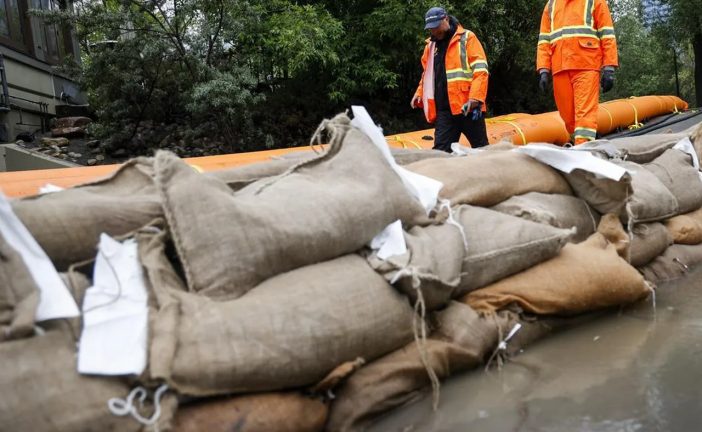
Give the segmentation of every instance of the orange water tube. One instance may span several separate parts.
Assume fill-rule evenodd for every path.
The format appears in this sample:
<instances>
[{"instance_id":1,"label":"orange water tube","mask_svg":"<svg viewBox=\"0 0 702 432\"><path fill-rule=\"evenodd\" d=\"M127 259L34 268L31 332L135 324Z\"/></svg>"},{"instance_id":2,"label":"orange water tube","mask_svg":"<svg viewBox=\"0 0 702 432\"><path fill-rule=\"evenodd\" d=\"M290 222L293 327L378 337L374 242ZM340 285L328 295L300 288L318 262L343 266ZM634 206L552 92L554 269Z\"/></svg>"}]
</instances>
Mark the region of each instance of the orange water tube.
<instances>
[{"instance_id":1,"label":"orange water tube","mask_svg":"<svg viewBox=\"0 0 702 432\"><path fill-rule=\"evenodd\" d=\"M557 111L534 115L520 113L494 117L487 120L488 141L492 144L502 141L507 141L520 145L532 142L566 143L569 137ZM5 195L13 197L35 195L41 187L48 183L63 187L69 187L88 182L109 174L116 169L117 165L53 169L0 173L0 189ZM646 96L635 98L616 100L601 104L598 119L598 133L605 134L619 128L636 127L644 120L656 116L687 109L688 104L675 96ZM269 160L273 157L293 152L309 150L309 146L283 149L185 159L199 171L214 171ZM428 129L389 136L385 137L390 146L398 148L425 149L433 147L434 129ZM470 145L462 135L461 144Z\"/></svg>"},{"instance_id":2,"label":"orange water tube","mask_svg":"<svg viewBox=\"0 0 702 432\"><path fill-rule=\"evenodd\" d=\"M519 145L535 142L545 142L557 144L564 144L569 141L569 135L557 111L537 115L523 114L511 114L487 119L487 128L488 140L492 144L502 141L507 141ZM598 115L598 134L604 135L617 129L631 127L639 127L644 120L664 114L682 111L688 108L688 104L676 96L645 96L610 101L600 104ZM433 144L433 129L419 131L395 135L388 137L388 142L393 146L411 148L431 148ZM465 145L469 145L463 135L460 142Z\"/></svg>"}]
</instances>

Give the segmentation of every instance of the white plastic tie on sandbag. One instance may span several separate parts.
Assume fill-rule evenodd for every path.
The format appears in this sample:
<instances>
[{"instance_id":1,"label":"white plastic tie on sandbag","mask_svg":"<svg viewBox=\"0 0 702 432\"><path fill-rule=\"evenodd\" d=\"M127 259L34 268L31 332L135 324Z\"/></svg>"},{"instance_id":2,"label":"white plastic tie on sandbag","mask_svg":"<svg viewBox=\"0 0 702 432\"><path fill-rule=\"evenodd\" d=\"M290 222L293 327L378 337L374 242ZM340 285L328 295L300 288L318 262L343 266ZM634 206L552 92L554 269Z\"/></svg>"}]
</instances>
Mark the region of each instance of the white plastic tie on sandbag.
<instances>
[{"instance_id":1,"label":"white plastic tie on sandbag","mask_svg":"<svg viewBox=\"0 0 702 432\"><path fill-rule=\"evenodd\" d=\"M365 133L380 150L395 172L399 175L408 191L422 204L428 214L436 206L439 192L443 186L440 181L421 175L412 172L398 165L391 154L389 147L381 129L374 123L365 108L361 106L352 106L352 110L354 117L350 124Z\"/></svg>"},{"instance_id":2,"label":"white plastic tie on sandbag","mask_svg":"<svg viewBox=\"0 0 702 432\"><path fill-rule=\"evenodd\" d=\"M515 148L513 151L525 154L564 173L570 173L576 169L580 169L594 174L601 178L607 178L616 181L620 181L627 172L627 169L605 160L596 157L588 152L575 151L535 144Z\"/></svg>"},{"instance_id":3,"label":"white plastic tie on sandbag","mask_svg":"<svg viewBox=\"0 0 702 432\"><path fill-rule=\"evenodd\" d=\"M141 374L146 366L147 358L147 335L148 313L147 304L148 296L144 281L143 271L138 258L137 243L133 238L120 243L103 233L100 238L97 257L95 262L93 284L86 292L83 304L83 331L81 335L78 358L78 372L86 374L113 375Z\"/></svg>"},{"instance_id":4,"label":"white plastic tie on sandbag","mask_svg":"<svg viewBox=\"0 0 702 432\"><path fill-rule=\"evenodd\" d=\"M154 411L151 417L147 418L143 417L139 412L134 402L136 398L139 402L139 408L142 408L147 396L147 390L143 387L139 386L134 388L129 394L126 399L116 398L111 398L107 404L109 409L112 414L120 417L129 415L142 425L147 426L154 426L160 418L161 414L161 399L163 395L168 389L168 385L163 384L156 390L153 398L154 402Z\"/></svg>"},{"instance_id":5,"label":"white plastic tie on sandbag","mask_svg":"<svg viewBox=\"0 0 702 432\"><path fill-rule=\"evenodd\" d=\"M690 155L692 159L693 165L697 170L701 180L702 180L702 173L700 173L700 166L699 159L692 143L688 136L677 143L673 148L680 151Z\"/></svg>"},{"instance_id":6,"label":"white plastic tie on sandbag","mask_svg":"<svg viewBox=\"0 0 702 432\"><path fill-rule=\"evenodd\" d=\"M48 183L38 189L40 194L45 194L63 191L65 189L61 187L50 183Z\"/></svg>"},{"instance_id":7,"label":"white plastic tie on sandbag","mask_svg":"<svg viewBox=\"0 0 702 432\"><path fill-rule=\"evenodd\" d=\"M80 313L77 305L50 259L18 217L14 213L9 202L1 192L0 195L0 232L7 242L11 246L19 253L28 269L40 292L40 297L35 317L36 322L53 319L78 317Z\"/></svg>"},{"instance_id":8,"label":"white plastic tie on sandbag","mask_svg":"<svg viewBox=\"0 0 702 432\"><path fill-rule=\"evenodd\" d=\"M389 225L378 235L371 241L370 245L371 249L376 250L378 258L385 260L391 257L404 254L407 250L407 248L403 232L401 221L398 220Z\"/></svg>"}]
</instances>

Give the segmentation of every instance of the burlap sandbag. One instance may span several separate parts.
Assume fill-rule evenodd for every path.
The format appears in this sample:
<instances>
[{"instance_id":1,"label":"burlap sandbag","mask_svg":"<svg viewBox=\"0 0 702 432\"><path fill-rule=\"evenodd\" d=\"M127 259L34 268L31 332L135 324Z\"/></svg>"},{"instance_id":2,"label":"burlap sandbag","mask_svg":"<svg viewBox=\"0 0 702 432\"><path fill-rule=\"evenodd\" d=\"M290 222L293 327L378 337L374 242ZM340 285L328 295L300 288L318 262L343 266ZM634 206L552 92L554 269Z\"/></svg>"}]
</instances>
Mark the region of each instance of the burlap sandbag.
<instances>
[{"instance_id":1,"label":"burlap sandbag","mask_svg":"<svg viewBox=\"0 0 702 432\"><path fill-rule=\"evenodd\" d=\"M122 235L141 227L162 214L160 202L153 183L152 160L145 158L138 158L126 162L115 173L104 179L58 192L12 201L13 210L25 225L59 270L65 270L70 264L95 257L100 234L104 232L112 236Z\"/></svg>"},{"instance_id":2,"label":"burlap sandbag","mask_svg":"<svg viewBox=\"0 0 702 432\"><path fill-rule=\"evenodd\" d=\"M430 386L430 379L416 343L412 342L404 347L381 358L362 368L348 379L346 383L339 388L331 407L327 430L337 432L364 430L378 415L404 404L416 397L418 391ZM503 318L481 318L475 311L463 304L452 301L447 309L436 313L437 328L426 341L423 347L429 365L439 379L444 379L458 372L471 369L483 363L497 345L500 325L506 332L508 325Z\"/></svg>"},{"instance_id":3,"label":"burlap sandbag","mask_svg":"<svg viewBox=\"0 0 702 432\"><path fill-rule=\"evenodd\" d=\"M700 178L698 169L692 165L692 160L690 155L676 149L669 149L651 163L644 165L646 169L654 174L668 189L676 198L678 206L678 213L687 213L702 207L702 182Z\"/></svg>"},{"instance_id":4,"label":"burlap sandbag","mask_svg":"<svg viewBox=\"0 0 702 432\"><path fill-rule=\"evenodd\" d=\"M620 182L604 178L599 178L594 174L580 170L575 170L571 173L564 175L577 195L602 214L612 213L618 214L625 221L636 223L659 221L677 214L678 207L676 198L660 180L652 173L640 165L628 162L616 161L613 162L629 171Z\"/></svg>"},{"instance_id":5,"label":"burlap sandbag","mask_svg":"<svg viewBox=\"0 0 702 432\"><path fill-rule=\"evenodd\" d=\"M367 255L368 263L389 282L410 298L412 305L418 300L420 290L425 305L428 310L434 310L446 304L449 300L457 295L456 291L461 281L462 266L466 252L463 235L458 227L448 224L423 227L414 227L404 234L407 250L404 254L391 257L385 260L378 257L376 251Z\"/></svg>"},{"instance_id":6,"label":"burlap sandbag","mask_svg":"<svg viewBox=\"0 0 702 432\"><path fill-rule=\"evenodd\" d=\"M527 155L506 151L493 151L459 157L453 157L446 159L430 159L407 165L406 168L412 171L441 181L444 185L439 196L451 201L452 205L467 204L488 207L499 203L513 196L533 192L564 194L572 194L571 188L559 173L550 167L539 162Z\"/></svg>"},{"instance_id":7,"label":"burlap sandbag","mask_svg":"<svg viewBox=\"0 0 702 432\"><path fill-rule=\"evenodd\" d=\"M454 210L454 217L463 228L466 235L468 251L463 262L461 282L455 294L459 296L521 271L556 256L565 243L572 237L573 230L560 229L480 207L462 206Z\"/></svg>"},{"instance_id":8,"label":"burlap sandbag","mask_svg":"<svg viewBox=\"0 0 702 432\"><path fill-rule=\"evenodd\" d=\"M76 370L76 342L68 331L57 326L43 335L0 344L0 357L5 365L0 374L0 387L4 390L0 400L0 428L4 431L60 432L71 431L142 431L142 425L132 418L115 416L108 409L107 401L112 398L126 398L131 390L125 379L109 377L95 377L80 375ZM158 426L163 430L170 422L177 403L172 395L161 400L161 414ZM146 418L152 413L147 408L138 410Z\"/></svg>"},{"instance_id":9,"label":"burlap sandbag","mask_svg":"<svg viewBox=\"0 0 702 432\"><path fill-rule=\"evenodd\" d=\"M454 209L451 214L455 222L441 225L414 228L404 234L408 249L406 253L383 260L374 253L367 258L372 267L415 303L421 294L427 309L432 310L445 305L450 299L459 297L470 291L523 270L555 256L575 231L559 229L488 209L464 205Z\"/></svg>"},{"instance_id":10,"label":"burlap sandbag","mask_svg":"<svg viewBox=\"0 0 702 432\"><path fill-rule=\"evenodd\" d=\"M630 262L632 266L637 267L643 266L665 251L673 242L671 237L668 231L664 225L660 223L650 223L648 224L638 224L633 227L632 234L630 256Z\"/></svg>"},{"instance_id":11,"label":"burlap sandbag","mask_svg":"<svg viewBox=\"0 0 702 432\"><path fill-rule=\"evenodd\" d=\"M585 240L596 230L599 219L599 215L589 207L585 201L579 198L567 195L547 194L535 192L513 197L491 208L491 209L535 222L566 229L575 228L577 233L573 236L572 242L578 242Z\"/></svg>"},{"instance_id":12,"label":"burlap sandbag","mask_svg":"<svg viewBox=\"0 0 702 432\"><path fill-rule=\"evenodd\" d=\"M303 159L297 158L298 159L290 158L291 159L273 160L210 172L204 175L214 178L227 184L234 192L254 182L261 179L282 174L284 172L301 161ZM311 155L307 155L305 159L311 157Z\"/></svg>"},{"instance_id":13,"label":"burlap sandbag","mask_svg":"<svg viewBox=\"0 0 702 432\"><path fill-rule=\"evenodd\" d=\"M646 265L638 269L648 281L655 283L660 283L674 280L683 277L700 265L702 262L702 244L693 245L674 244L667 248L664 253L654 259Z\"/></svg>"},{"instance_id":14,"label":"burlap sandbag","mask_svg":"<svg viewBox=\"0 0 702 432\"><path fill-rule=\"evenodd\" d=\"M413 340L412 324L413 312L407 299L393 288L358 255L350 255L322 263L301 268L267 280L241 298L228 301L216 301L204 296L187 292L164 254L163 234L153 235L142 233L139 237L139 253L153 294L150 307L151 339L149 365L151 378L164 380L181 393L198 396L277 390L314 384L340 363L361 357L371 361Z\"/></svg>"},{"instance_id":15,"label":"burlap sandbag","mask_svg":"<svg viewBox=\"0 0 702 432\"><path fill-rule=\"evenodd\" d=\"M688 135L685 133L676 133L674 134L650 134L639 136L616 138L608 142L620 152L619 158L635 163L642 164L651 162L655 159L671 148Z\"/></svg>"},{"instance_id":16,"label":"burlap sandbag","mask_svg":"<svg viewBox=\"0 0 702 432\"><path fill-rule=\"evenodd\" d=\"M39 290L21 255L0 235L0 342L31 336L34 332L34 322L39 299Z\"/></svg>"},{"instance_id":17,"label":"burlap sandbag","mask_svg":"<svg viewBox=\"0 0 702 432\"><path fill-rule=\"evenodd\" d=\"M702 243L702 208L689 213L676 216L665 221L665 226L673 240L674 243L681 244L694 245Z\"/></svg>"},{"instance_id":18,"label":"burlap sandbag","mask_svg":"<svg viewBox=\"0 0 702 432\"><path fill-rule=\"evenodd\" d=\"M597 232L603 235L607 242L613 245L618 255L629 263L631 252L631 239L629 235L625 230L619 218L616 214L603 214L597 229Z\"/></svg>"},{"instance_id":19,"label":"burlap sandbag","mask_svg":"<svg viewBox=\"0 0 702 432\"><path fill-rule=\"evenodd\" d=\"M341 115L327 125L336 134L329 150L317 159L300 163L283 175L255 182L234 194L224 182L198 174L171 153L159 152L156 157L157 182L162 195L168 221L191 291L222 299L239 297L265 279L287 271L357 251L391 223L399 219L411 225L427 215L421 205L407 190L401 180L368 137L348 124L348 117Z\"/></svg>"},{"instance_id":20,"label":"burlap sandbag","mask_svg":"<svg viewBox=\"0 0 702 432\"><path fill-rule=\"evenodd\" d=\"M647 296L651 290L639 273L617 254L614 246L600 233L596 233L583 243L566 245L557 257L484 288L472 292L461 299L478 312L490 314L515 304L524 311L541 315L570 315L632 303Z\"/></svg>"},{"instance_id":21,"label":"burlap sandbag","mask_svg":"<svg viewBox=\"0 0 702 432\"><path fill-rule=\"evenodd\" d=\"M204 400L188 405L181 406L176 415L173 428L174 432L230 431L243 432L322 432L327 418L328 408L326 404L317 399L311 398L298 393L270 393L268 394L245 395L223 399Z\"/></svg>"},{"instance_id":22,"label":"burlap sandbag","mask_svg":"<svg viewBox=\"0 0 702 432\"><path fill-rule=\"evenodd\" d=\"M443 151L430 149L414 149L410 148L406 149L395 148L391 148L391 153L398 164L402 165L406 165L427 159L448 158L452 156L448 153Z\"/></svg>"}]
</instances>

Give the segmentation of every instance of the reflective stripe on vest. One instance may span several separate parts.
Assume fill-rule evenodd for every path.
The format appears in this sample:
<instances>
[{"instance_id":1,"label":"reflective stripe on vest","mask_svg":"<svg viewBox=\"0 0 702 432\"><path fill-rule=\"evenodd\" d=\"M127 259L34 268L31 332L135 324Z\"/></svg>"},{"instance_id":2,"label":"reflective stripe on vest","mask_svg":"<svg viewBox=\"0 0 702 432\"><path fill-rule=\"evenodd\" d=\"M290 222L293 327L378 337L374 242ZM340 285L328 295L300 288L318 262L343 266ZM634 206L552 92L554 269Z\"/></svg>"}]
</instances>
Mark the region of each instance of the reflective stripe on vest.
<instances>
[{"instance_id":1,"label":"reflective stripe on vest","mask_svg":"<svg viewBox=\"0 0 702 432\"><path fill-rule=\"evenodd\" d=\"M473 78L473 73L468 64L467 55L467 45L468 31L465 31L461 36L459 42L459 49L461 65L461 68L448 70L446 72L448 82L462 81L471 82Z\"/></svg>"},{"instance_id":2,"label":"reflective stripe on vest","mask_svg":"<svg viewBox=\"0 0 702 432\"><path fill-rule=\"evenodd\" d=\"M555 12L554 7L557 0L549 0L548 7L551 29L550 33L540 33L539 36L538 44L553 44L559 40L568 38L585 37L600 39L611 38L615 38L614 27L603 27L599 29L595 29L593 16L594 14L595 0L586 0L583 15L583 26L565 26L558 28L554 28L554 22Z\"/></svg>"}]
</instances>

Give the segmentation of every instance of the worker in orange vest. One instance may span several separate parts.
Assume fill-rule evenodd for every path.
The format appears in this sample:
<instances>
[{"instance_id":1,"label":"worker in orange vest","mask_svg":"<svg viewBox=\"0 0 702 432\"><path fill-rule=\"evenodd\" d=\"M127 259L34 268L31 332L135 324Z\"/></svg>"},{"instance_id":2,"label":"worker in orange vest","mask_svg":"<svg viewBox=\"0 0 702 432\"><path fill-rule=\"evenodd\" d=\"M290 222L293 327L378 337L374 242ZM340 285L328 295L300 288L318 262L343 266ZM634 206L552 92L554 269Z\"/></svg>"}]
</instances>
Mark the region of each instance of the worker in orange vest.
<instances>
[{"instance_id":1,"label":"worker in orange vest","mask_svg":"<svg viewBox=\"0 0 702 432\"><path fill-rule=\"evenodd\" d=\"M600 86L603 92L610 91L614 84L614 71L618 64L617 45L611 16L606 0L548 0L542 16L537 52L537 69L540 75L539 82L541 90L545 92L552 74L553 80L554 98L560 114L575 144L581 144L596 138L599 94Z\"/></svg>"},{"instance_id":2,"label":"worker in orange vest","mask_svg":"<svg viewBox=\"0 0 702 432\"><path fill-rule=\"evenodd\" d=\"M488 145L484 114L486 110L486 101L489 74L486 56L481 44L473 32L463 28L456 18L447 14L446 10L440 7L432 7L425 15L425 30L431 31L431 37L427 41L421 61L424 71L418 87L411 101L411 108L423 108L427 121L435 124L434 148L451 153L451 144L458 141L462 133L467 137L472 147L480 147Z\"/></svg>"}]
</instances>

